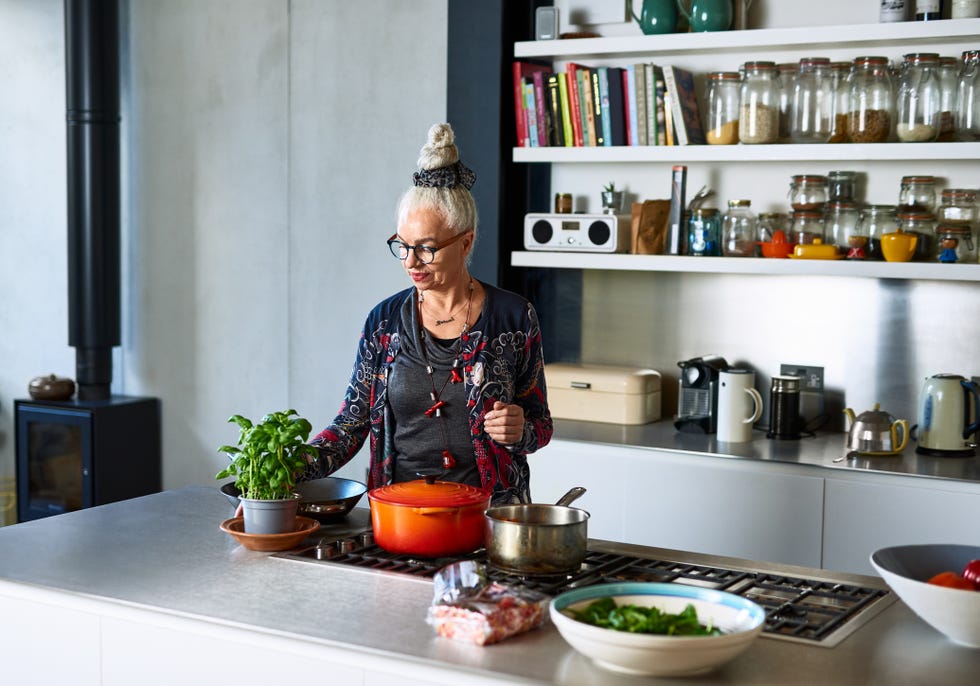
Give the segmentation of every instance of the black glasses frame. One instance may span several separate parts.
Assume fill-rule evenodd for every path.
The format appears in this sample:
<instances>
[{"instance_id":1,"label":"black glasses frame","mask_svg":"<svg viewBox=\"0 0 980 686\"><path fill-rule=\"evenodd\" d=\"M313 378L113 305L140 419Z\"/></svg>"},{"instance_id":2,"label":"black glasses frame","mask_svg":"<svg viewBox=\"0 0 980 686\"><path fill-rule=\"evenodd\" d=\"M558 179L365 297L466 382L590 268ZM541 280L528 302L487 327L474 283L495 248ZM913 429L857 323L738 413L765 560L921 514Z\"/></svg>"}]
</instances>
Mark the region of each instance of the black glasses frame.
<instances>
[{"instance_id":1,"label":"black glasses frame","mask_svg":"<svg viewBox=\"0 0 980 686\"><path fill-rule=\"evenodd\" d=\"M403 261L407 259L410 251L414 253L418 261L424 264L428 264L434 261L436 252L456 242L472 230L468 229L435 246L420 245L410 245L398 239L397 232L390 237L386 242L393 256Z\"/></svg>"}]
</instances>

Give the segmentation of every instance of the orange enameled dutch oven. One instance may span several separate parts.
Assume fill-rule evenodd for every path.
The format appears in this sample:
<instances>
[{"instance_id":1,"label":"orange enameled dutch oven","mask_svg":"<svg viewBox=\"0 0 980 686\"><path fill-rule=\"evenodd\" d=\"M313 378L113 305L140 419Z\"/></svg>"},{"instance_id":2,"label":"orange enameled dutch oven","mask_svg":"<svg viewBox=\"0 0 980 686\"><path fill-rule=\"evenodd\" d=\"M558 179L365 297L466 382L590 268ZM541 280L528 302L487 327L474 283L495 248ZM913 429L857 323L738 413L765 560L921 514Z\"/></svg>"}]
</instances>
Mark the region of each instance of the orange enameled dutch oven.
<instances>
[{"instance_id":1,"label":"orange enameled dutch oven","mask_svg":"<svg viewBox=\"0 0 980 686\"><path fill-rule=\"evenodd\" d=\"M482 546L484 541L484 514L489 505L491 497L490 491L459 483L427 479L391 484L368 491L374 540L382 548L392 553L416 555L422 557L443 557L469 553Z\"/></svg>"}]
</instances>

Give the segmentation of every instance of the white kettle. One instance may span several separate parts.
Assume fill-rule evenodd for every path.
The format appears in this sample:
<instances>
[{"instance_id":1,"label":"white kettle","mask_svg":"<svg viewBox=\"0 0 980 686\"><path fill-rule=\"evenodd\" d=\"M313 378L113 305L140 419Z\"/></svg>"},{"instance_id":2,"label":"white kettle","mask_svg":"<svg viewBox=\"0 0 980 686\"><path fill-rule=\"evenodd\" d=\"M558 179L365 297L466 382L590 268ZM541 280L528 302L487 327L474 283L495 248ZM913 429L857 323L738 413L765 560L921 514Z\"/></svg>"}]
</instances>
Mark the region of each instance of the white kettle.
<instances>
[{"instance_id":1,"label":"white kettle","mask_svg":"<svg viewBox=\"0 0 980 686\"><path fill-rule=\"evenodd\" d=\"M920 395L918 407L918 423L916 427L917 453L929 455L971 457L976 455L976 433L980 428L980 391L976 383L954 374L937 374L926 379Z\"/></svg>"}]
</instances>

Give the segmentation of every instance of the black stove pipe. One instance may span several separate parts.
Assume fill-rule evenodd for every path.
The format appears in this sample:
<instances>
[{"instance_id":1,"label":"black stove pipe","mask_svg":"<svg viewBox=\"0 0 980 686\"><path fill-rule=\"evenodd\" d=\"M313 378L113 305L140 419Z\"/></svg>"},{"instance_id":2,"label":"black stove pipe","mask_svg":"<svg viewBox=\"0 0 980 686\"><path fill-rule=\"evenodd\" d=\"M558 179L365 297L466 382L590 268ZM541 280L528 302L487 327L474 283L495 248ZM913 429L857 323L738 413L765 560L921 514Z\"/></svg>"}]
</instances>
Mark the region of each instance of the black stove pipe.
<instances>
[{"instance_id":1,"label":"black stove pipe","mask_svg":"<svg viewBox=\"0 0 980 686\"><path fill-rule=\"evenodd\" d=\"M112 348L120 344L120 178L119 49L117 0L65 0L68 224L68 279L69 345L76 347L76 377L79 400L109 399L112 376Z\"/></svg>"}]
</instances>

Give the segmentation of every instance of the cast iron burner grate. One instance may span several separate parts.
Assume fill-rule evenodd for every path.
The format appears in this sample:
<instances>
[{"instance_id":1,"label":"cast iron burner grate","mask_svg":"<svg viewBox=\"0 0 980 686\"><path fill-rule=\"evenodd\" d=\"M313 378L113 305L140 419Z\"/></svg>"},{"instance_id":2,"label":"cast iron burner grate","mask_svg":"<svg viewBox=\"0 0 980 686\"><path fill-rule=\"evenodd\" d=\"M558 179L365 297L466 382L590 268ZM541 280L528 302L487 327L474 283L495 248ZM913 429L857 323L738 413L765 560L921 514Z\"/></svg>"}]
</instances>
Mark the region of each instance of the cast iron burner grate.
<instances>
[{"instance_id":1,"label":"cast iron burner grate","mask_svg":"<svg viewBox=\"0 0 980 686\"><path fill-rule=\"evenodd\" d=\"M580 569L575 573L553 576L524 576L486 565L489 579L509 586L536 590L552 596L569 589L610 582L643 581L686 584L730 592L754 601L767 611L763 635L829 647L837 645L860 625L859 617L870 618L869 608L889 595L888 590L760 572L645 558L626 554L589 550ZM445 565L464 559L486 562L485 551L481 550L468 555L450 558L424 559L385 551L374 543L372 533L368 531L340 540L322 539L317 545L277 554L279 558L346 566L376 572L430 579Z\"/></svg>"}]
</instances>

